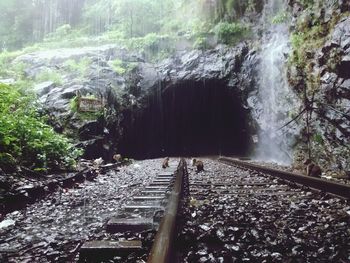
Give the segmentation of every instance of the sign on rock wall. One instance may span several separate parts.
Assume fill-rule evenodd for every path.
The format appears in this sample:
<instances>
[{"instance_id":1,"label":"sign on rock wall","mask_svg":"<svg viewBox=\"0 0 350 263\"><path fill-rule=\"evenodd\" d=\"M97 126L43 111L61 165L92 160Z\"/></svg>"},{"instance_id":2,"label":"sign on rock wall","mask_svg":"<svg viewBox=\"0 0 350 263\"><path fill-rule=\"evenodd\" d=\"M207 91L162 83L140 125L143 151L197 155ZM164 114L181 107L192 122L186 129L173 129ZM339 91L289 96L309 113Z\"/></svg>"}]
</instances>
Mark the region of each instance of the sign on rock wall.
<instances>
[{"instance_id":1,"label":"sign on rock wall","mask_svg":"<svg viewBox=\"0 0 350 263\"><path fill-rule=\"evenodd\" d=\"M87 98L79 97L78 95L77 99L78 111L83 112L97 112L102 110L104 106L104 100L102 99L91 98Z\"/></svg>"}]
</instances>

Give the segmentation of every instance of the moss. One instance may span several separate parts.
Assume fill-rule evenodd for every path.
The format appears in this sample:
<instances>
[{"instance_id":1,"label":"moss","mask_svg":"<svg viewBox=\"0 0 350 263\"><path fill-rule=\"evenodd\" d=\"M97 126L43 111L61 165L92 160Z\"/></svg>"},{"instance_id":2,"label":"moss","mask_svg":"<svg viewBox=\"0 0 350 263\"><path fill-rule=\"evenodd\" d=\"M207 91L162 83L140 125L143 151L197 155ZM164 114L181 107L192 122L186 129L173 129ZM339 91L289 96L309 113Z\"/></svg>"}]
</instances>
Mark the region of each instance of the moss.
<instances>
[{"instance_id":1,"label":"moss","mask_svg":"<svg viewBox=\"0 0 350 263\"><path fill-rule=\"evenodd\" d=\"M341 62L342 58L342 54L340 50L338 49L332 49L329 54L328 59L326 63L328 67L331 71L336 71Z\"/></svg>"},{"instance_id":2,"label":"moss","mask_svg":"<svg viewBox=\"0 0 350 263\"><path fill-rule=\"evenodd\" d=\"M295 31L291 35L292 52L288 62L290 71L292 67L296 67L303 80L304 85L307 89L307 94L310 94L319 89L320 83L320 73L314 69L316 61L315 58L316 52L322 48L328 39L338 21L345 15L334 15L328 23L324 23L314 18L314 10L312 10L310 5L298 19ZM340 53L334 48L326 58L326 64L330 70L336 70L337 67L340 61ZM299 82L298 80L291 79L289 80L292 85ZM307 7L314 2L312 1L304 1Z\"/></svg>"},{"instance_id":3,"label":"moss","mask_svg":"<svg viewBox=\"0 0 350 263\"><path fill-rule=\"evenodd\" d=\"M67 70L75 72L77 72L82 78L86 75L89 68L89 66L91 63L92 62L90 58L84 58L77 61L73 59L67 60L64 64Z\"/></svg>"}]
</instances>

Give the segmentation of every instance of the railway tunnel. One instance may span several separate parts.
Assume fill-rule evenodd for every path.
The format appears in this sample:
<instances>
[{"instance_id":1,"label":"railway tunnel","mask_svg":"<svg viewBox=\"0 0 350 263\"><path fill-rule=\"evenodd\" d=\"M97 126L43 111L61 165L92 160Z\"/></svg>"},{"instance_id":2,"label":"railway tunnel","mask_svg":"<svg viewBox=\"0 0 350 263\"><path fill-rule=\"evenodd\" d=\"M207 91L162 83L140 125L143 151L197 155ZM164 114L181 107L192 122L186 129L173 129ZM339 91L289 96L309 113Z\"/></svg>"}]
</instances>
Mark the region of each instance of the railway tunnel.
<instances>
[{"instance_id":1,"label":"railway tunnel","mask_svg":"<svg viewBox=\"0 0 350 263\"><path fill-rule=\"evenodd\" d=\"M207 81L188 81L165 87L161 85L153 90L148 96L146 106L140 113L136 115L133 122L125 131L125 137L120 145L120 149L123 154L138 159L151 158L165 156L185 156L208 155L245 155L249 150L249 111L243 107L240 93L238 89L228 87L222 82L213 80Z\"/></svg>"}]
</instances>

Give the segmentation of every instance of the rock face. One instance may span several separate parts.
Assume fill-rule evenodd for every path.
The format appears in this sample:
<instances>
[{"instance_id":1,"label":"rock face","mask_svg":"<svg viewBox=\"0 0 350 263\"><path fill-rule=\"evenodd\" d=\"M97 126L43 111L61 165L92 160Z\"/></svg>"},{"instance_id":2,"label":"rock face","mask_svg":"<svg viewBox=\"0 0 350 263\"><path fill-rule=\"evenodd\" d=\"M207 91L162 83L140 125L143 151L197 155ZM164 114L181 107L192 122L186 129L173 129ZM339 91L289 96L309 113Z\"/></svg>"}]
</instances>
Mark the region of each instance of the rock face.
<instances>
[{"instance_id":1,"label":"rock face","mask_svg":"<svg viewBox=\"0 0 350 263\"><path fill-rule=\"evenodd\" d=\"M344 156L343 153L349 153L349 149L346 149L350 142L350 66L350 17L342 19L335 27L334 31L322 49L325 59L324 64L320 63L319 67L325 67L324 73L321 77L321 84L319 93L317 95L317 99L319 100L317 114L322 117L320 128L325 138L333 146L329 151L339 157L334 164L343 169L350 169L349 164L350 159L348 154ZM337 55L337 59L332 66L329 62L333 53Z\"/></svg>"},{"instance_id":2,"label":"rock face","mask_svg":"<svg viewBox=\"0 0 350 263\"><path fill-rule=\"evenodd\" d=\"M205 51L195 50L188 52L183 52L176 55L175 57L165 60L158 68L162 76L163 83L164 82L174 86L177 82L211 80L220 80L225 81L228 87L236 87L238 82L238 75L241 70L242 64L249 50L247 45L243 43L234 48L230 48L223 46L219 46L212 50Z\"/></svg>"},{"instance_id":3,"label":"rock face","mask_svg":"<svg viewBox=\"0 0 350 263\"><path fill-rule=\"evenodd\" d=\"M317 23L322 24L324 28L329 28L329 33L324 39L324 44L312 53L306 58L307 62L310 66L309 75L319 76L319 84L313 92L314 108L313 112L312 131L312 143L314 155L321 164L334 170L350 170L350 150L348 146L350 142L350 37L350 18L345 12L350 10L349 1L335 1L331 6L330 1L325 1L320 8L310 11L316 18ZM290 70L291 81L296 90L298 90L301 96L304 88L307 84L303 78L301 72L292 67ZM304 8L301 8L294 13L296 23L299 17ZM290 1L292 6L296 9L297 1Z\"/></svg>"},{"instance_id":4,"label":"rock face","mask_svg":"<svg viewBox=\"0 0 350 263\"><path fill-rule=\"evenodd\" d=\"M252 76L248 76L244 63L250 56L248 47L245 43L232 48L221 46L208 51L195 50L184 52L180 52L176 54L157 65L152 69L148 67L148 77L145 77L134 86L139 88L133 94L136 98L136 104L145 109L140 111L132 111L128 127L128 135L122 146L123 150L131 155L141 158L149 158L161 155L206 154L217 154L221 152L232 153L236 151L242 155L250 143L249 134L253 122L250 117L249 111L245 106L249 91L253 88L248 80ZM148 150L147 155L139 155L139 148ZM149 88L145 88L143 83L147 83ZM221 141L226 141L226 145ZM154 77L158 78L156 82Z\"/></svg>"},{"instance_id":5,"label":"rock face","mask_svg":"<svg viewBox=\"0 0 350 263\"><path fill-rule=\"evenodd\" d=\"M119 94L126 93L126 77L119 74L113 68L113 61L117 61L126 65L132 63L137 63L140 58L128 53L124 49L119 49L114 46L108 45L108 46L74 49L64 49L36 52L18 57L13 63L23 63L27 66L25 71L27 78L35 80L37 84L34 88L43 106L43 111L49 115L49 121L57 131L66 133L75 139L80 146L84 146L87 150L86 157L93 158L98 157L101 155L109 160L114 150L116 140L110 139L118 136L119 130L116 128L120 121L119 116L115 112L120 108L124 101ZM96 98L103 98L107 105L107 112L90 113L82 114L77 111L74 102L78 92L83 96L92 96Z\"/></svg>"},{"instance_id":6,"label":"rock face","mask_svg":"<svg viewBox=\"0 0 350 263\"><path fill-rule=\"evenodd\" d=\"M132 139L125 140L127 134L140 127L140 120L151 106L152 98L167 96L171 90L175 90L190 83L204 87L217 85L227 90L231 97L235 96L237 107L243 109L249 92L253 89L250 65L255 63L246 44L240 44L234 48L219 46L215 49L207 51L196 50L179 52L168 59L158 64L146 63L143 58L111 45L98 47L75 49L63 49L32 53L18 57L13 63L24 63L26 67L26 76L38 83L34 88L43 106L43 111L50 116L49 120L57 131L66 133L75 139L78 145L85 148L85 157L94 158L101 156L109 160L114 152L119 151L119 142L123 145L123 149L130 148L133 143ZM82 114L76 111L74 101L78 91L83 96L92 96L103 99L106 103L106 109L102 112L95 114ZM248 116L249 121L249 111L243 110L241 114ZM243 124L245 130L251 124ZM188 96L197 95L189 93Z\"/></svg>"}]
</instances>

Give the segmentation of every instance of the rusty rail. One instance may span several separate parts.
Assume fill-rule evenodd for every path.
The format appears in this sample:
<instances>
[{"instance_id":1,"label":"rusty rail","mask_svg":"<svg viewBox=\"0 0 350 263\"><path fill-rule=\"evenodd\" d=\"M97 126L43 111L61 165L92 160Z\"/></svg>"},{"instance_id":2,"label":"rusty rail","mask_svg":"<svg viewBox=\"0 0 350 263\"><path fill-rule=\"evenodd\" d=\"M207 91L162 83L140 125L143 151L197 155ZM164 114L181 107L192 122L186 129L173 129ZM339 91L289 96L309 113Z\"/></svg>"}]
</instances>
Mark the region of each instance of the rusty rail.
<instances>
[{"instance_id":1,"label":"rusty rail","mask_svg":"<svg viewBox=\"0 0 350 263\"><path fill-rule=\"evenodd\" d=\"M347 185L319 178L307 176L301 174L284 171L255 164L231 158L221 157L219 161L229 164L231 164L251 169L255 170L275 176L288 181L307 186L312 188L326 192L348 199L350 199L350 185Z\"/></svg>"},{"instance_id":2,"label":"rusty rail","mask_svg":"<svg viewBox=\"0 0 350 263\"><path fill-rule=\"evenodd\" d=\"M147 263L166 263L171 262L170 258L172 254L172 248L174 240L176 224L176 219L179 203L183 189L184 174L186 167L186 161L182 158L176 172L176 177L173 189L170 195L168 204L166 210L165 214L161 222L152 247Z\"/></svg>"}]
</instances>

